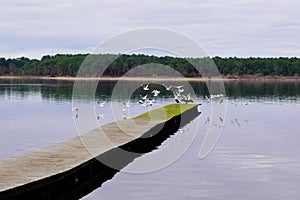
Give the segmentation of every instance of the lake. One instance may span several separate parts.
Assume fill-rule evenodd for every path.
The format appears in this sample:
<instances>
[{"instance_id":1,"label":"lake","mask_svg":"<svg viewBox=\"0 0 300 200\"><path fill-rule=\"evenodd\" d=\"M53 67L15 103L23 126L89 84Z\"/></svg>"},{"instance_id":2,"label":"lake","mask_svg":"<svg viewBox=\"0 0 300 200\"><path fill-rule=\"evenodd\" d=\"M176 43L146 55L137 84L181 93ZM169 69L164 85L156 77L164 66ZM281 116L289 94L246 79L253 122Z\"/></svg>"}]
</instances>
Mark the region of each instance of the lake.
<instances>
[{"instance_id":1,"label":"lake","mask_svg":"<svg viewBox=\"0 0 300 200\"><path fill-rule=\"evenodd\" d=\"M208 129L212 102L206 100L207 91L204 83L198 82L191 82L196 94L194 101L201 104L201 115L194 121L199 127L194 141L184 154L175 162L164 168L153 172L136 174L124 172L117 173L114 178L104 183L101 187L81 199L149 199L153 200L164 199L293 199L299 199L300 195L298 188L300 184L300 125L299 121L300 113L300 82L286 81L225 81L226 97L222 103L226 104L226 116L224 120L225 125L221 137L212 152L204 159L198 159L200 146ZM5 159L9 157L55 144L77 136L72 109L72 96L73 82L68 81L32 80L0 80L0 105L1 109L0 122L1 131L0 138L0 160ZM122 97L111 102L110 98L115 82L103 82L97 92L95 101L106 102L104 108L96 108L96 112L104 115L99 124L104 124L114 120L113 115L107 105L112 104L122 105ZM188 125L166 141L157 149L136 159L125 168L130 168L146 161L154 154L159 154L162 149L172 148L172 142L188 135L190 130ZM135 116L148 110L148 108L142 108L137 102L138 97L134 97L130 105L130 116ZM172 102L172 96L166 94L165 96L158 98L153 106L158 107ZM94 103L87 100L87 104Z\"/></svg>"}]
</instances>

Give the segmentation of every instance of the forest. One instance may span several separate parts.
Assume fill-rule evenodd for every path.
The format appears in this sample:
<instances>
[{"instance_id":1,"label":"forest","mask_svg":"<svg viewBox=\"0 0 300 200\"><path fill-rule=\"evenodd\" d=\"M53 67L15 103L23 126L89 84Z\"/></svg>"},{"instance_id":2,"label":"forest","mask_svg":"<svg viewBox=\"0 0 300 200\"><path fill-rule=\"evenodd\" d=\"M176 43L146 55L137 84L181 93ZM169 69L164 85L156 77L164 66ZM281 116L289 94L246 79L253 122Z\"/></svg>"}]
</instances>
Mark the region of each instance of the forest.
<instances>
[{"instance_id":1,"label":"forest","mask_svg":"<svg viewBox=\"0 0 300 200\"><path fill-rule=\"evenodd\" d=\"M137 66L149 63L157 63L167 65L176 70L184 76L187 77L195 77L200 76L199 72L195 69L191 63L197 63L202 66L204 71L209 72L213 66L210 61L214 61L222 76L242 76L246 75L265 76L300 76L300 59L295 57L291 58L282 57L278 58L256 58L252 57L246 58L229 57L225 58L219 57L207 58L179 58L166 56L162 57L143 55L124 55L102 54L100 55L94 55L107 61L103 63L109 63L107 68L102 76L107 76L116 77L121 76L131 69ZM90 59L93 55L84 54L78 54L74 55L68 54L58 54L56 55L51 55L43 56L40 60L36 59L31 59L23 57L19 58L0 58L0 76L38 76L61 77L75 77L82 63L88 55Z\"/></svg>"}]
</instances>

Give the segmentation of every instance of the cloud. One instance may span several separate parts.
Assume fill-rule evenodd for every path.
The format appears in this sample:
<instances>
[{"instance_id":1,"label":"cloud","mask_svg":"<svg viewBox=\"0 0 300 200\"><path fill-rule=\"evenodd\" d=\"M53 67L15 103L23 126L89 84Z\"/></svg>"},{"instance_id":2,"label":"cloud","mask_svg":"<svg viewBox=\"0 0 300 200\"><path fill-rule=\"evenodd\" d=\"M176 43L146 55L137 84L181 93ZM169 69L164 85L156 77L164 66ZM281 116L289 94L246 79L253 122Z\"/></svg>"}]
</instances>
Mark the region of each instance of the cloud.
<instances>
[{"instance_id":1,"label":"cloud","mask_svg":"<svg viewBox=\"0 0 300 200\"><path fill-rule=\"evenodd\" d=\"M183 1L175 0L168 0L164 1L158 0L147 1L131 0L124 1L118 0L89 0L85 1L73 0L2 0L0 10L0 56L31 55L40 56L51 52L62 53L76 53L81 51L90 51L99 43L117 33L140 27L158 27L176 30L192 38L204 47L210 55L231 56L300 56L299 51L300 38L298 36L300 32L299 12L300 2L293 0L261 0L229 0L225 1L217 0L187 0Z\"/></svg>"}]
</instances>

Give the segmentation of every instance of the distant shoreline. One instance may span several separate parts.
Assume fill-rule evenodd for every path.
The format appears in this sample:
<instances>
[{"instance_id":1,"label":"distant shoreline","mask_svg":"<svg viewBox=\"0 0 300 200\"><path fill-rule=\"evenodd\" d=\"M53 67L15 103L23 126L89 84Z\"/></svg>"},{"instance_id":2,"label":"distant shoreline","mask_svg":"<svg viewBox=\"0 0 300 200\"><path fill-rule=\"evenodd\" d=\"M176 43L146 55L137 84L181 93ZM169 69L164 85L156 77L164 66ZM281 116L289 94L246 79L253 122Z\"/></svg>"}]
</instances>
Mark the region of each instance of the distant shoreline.
<instances>
[{"instance_id":1,"label":"distant shoreline","mask_svg":"<svg viewBox=\"0 0 300 200\"><path fill-rule=\"evenodd\" d=\"M153 80L160 81L184 81L201 82L209 80L214 81L221 81L219 80L228 81L300 81L300 77L298 76L289 77L273 76L254 76L256 75L251 76L247 75L248 76L224 76L221 78L194 78L192 77L186 78L158 77L103 77L99 78L93 77L59 77L37 76L0 76L0 80L48 80L69 81L75 81L79 80L86 81L116 81L120 80L129 81L149 81Z\"/></svg>"}]
</instances>

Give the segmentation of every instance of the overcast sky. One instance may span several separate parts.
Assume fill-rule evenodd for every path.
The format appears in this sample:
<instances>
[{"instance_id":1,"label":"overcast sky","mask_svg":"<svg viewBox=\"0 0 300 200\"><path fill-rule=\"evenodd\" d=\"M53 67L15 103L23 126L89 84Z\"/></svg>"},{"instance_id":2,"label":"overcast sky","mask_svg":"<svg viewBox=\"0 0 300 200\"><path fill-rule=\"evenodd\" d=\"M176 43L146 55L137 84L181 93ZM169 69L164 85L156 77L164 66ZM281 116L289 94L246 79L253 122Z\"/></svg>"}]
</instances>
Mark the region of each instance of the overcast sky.
<instances>
[{"instance_id":1,"label":"overcast sky","mask_svg":"<svg viewBox=\"0 0 300 200\"><path fill-rule=\"evenodd\" d=\"M112 36L131 29L146 27L158 27L172 29L190 37L205 48L209 55L248 57L252 56L271 57L287 56L291 57L295 56L300 57L300 0L153 0L149 1L137 0L18 0L1 0L0 13L0 57L17 57L22 56L38 58L46 54L69 53L85 53L90 52L100 43Z\"/></svg>"}]
</instances>

